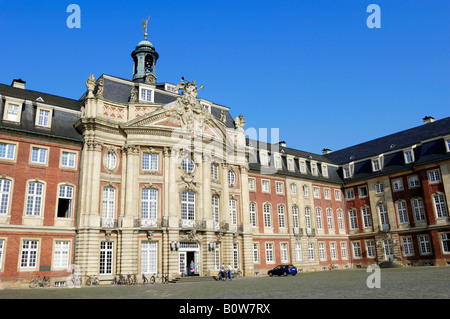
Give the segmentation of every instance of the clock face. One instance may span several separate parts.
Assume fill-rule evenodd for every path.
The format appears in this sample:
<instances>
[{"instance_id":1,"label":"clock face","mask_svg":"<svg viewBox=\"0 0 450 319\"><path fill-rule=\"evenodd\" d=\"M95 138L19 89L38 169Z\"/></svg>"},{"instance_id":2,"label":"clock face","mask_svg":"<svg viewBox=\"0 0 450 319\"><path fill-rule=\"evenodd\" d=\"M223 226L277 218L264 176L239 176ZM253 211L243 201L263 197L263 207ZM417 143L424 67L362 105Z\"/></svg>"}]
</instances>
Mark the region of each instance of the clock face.
<instances>
[{"instance_id":1,"label":"clock face","mask_svg":"<svg viewBox=\"0 0 450 319\"><path fill-rule=\"evenodd\" d=\"M148 75L146 78L146 82L149 84L154 84L156 81L155 77L152 75Z\"/></svg>"}]
</instances>

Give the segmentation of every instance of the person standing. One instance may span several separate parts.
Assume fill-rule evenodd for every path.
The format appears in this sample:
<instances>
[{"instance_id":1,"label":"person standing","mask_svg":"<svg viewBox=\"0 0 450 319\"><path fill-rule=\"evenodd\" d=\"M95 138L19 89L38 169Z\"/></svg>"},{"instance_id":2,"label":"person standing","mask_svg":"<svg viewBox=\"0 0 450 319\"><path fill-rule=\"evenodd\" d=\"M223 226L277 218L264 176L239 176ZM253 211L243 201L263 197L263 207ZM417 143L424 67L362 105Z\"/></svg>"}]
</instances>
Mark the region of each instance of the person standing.
<instances>
[{"instance_id":1,"label":"person standing","mask_svg":"<svg viewBox=\"0 0 450 319\"><path fill-rule=\"evenodd\" d=\"M232 279L232 268L230 264L228 266L228 276L231 281Z\"/></svg>"},{"instance_id":2,"label":"person standing","mask_svg":"<svg viewBox=\"0 0 450 319\"><path fill-rule=\"evenodd\" d=\"M191 261L189 268L189 275L192 276L194 275L195 269L195 265L193 261Z\"/></svg>"}]
</instances>

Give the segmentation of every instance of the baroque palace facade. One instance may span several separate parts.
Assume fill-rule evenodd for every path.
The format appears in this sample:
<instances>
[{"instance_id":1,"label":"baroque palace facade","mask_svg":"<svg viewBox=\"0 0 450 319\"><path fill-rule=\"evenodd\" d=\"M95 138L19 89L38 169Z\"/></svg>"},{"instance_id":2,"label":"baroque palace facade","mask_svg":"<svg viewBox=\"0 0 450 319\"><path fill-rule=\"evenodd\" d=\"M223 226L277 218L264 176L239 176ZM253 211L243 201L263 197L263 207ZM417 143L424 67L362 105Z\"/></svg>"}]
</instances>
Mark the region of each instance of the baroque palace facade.
<instances>
[{"instance_id":1,"label":"baroque palace facade","mask_svg":"<svg viewBox=\"0 0 450 319\"><path fill-rule=\"evenodd\" d=\"M332 152L326 148L321 155L288 148L284 142L269 144L247 137L244 116L231 117L229 108L198 97L196 92L204 87L183 78L177 85L156 82L156 61L160 57L145 36L132 53L134 65L133 78L129 80L103 74L96 80L92 74L86 82L87 91L79 101L25 89L25 82L19 79L8 85L0 84L0 278L3 286L20 286L38 275L51 277L54 283L64 283L75 265L82 276L97 275L102 282L110 282L115 274L168 274L171 278L183 275L191 261L195 261L195 271L199 276L215 275L223 263L242 270L245 276L261 274L279 264L294 264L301 272L366 267L370 264L392 263L402 265L450 265L450 226L448 209L450 196L450 118L438 120L426 116L423 125L345 149Z\"/></svg>"}]
</instances>

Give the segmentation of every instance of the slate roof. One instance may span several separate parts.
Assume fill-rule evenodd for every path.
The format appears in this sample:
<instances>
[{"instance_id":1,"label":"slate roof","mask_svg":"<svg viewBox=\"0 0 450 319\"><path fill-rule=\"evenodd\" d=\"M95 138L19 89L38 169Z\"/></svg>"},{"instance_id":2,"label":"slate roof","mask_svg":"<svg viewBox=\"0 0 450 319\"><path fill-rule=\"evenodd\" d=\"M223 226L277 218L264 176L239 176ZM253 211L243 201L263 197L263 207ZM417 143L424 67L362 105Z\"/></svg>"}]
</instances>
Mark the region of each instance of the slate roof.
<instances>
[{"instance_id":1,"label":"slate roof","mask_svg":"<svg viewBox=\"0 0 450 319\"><path fill-rule=\"evenodd\" d=\"M25 133L29 133L59 138L67 139L75 141L81 141L82 137L75 129L73 125L80 117L78 113L67 112L57 109L53 109L52 115L51 128L49 129L37 127L35 124L36 119L37 103L79 111L80 109L80 101L40 92L0 84L0 112L1 118L3 118L5 103L5 97L11 97L25 100L22 106L22 110L20 123L16 123L0 120L0 129ZM36 101L39 97L43 100Z\"/></svg>"},{"instance_id":2,"label":"slate roof","mask_svg":"<svg viewBox=\"0 0 450 319\"><path fill-rule=\"evenodd\" d=\"M419 126L376 139L327 154L325 157L334 162L340 165L385 153L405 148L416 144L422 141L450 134L450 117L448 117L437 121Z\"/></svg>"}]
</instances>

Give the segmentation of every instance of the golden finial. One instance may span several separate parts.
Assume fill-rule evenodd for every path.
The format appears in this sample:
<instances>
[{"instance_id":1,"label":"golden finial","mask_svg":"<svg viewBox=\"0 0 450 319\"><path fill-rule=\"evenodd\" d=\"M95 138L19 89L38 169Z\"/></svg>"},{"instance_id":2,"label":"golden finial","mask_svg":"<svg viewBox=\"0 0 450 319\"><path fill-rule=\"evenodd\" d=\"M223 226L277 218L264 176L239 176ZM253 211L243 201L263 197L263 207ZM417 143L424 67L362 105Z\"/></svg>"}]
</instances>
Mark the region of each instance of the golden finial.
<instances>
[{"instance_id":1,"label":"golden finial","mask_svg":"<svg viewBox=\"0 0 450 319\"><path fill-rule=\"evenodd\" d=\"M143 27L143 31L145 38L146 41L147 39L147 25L150 18L150 15L147 20L143 19L145 20L142 20Z\"/></svg>"}]
</instances>

